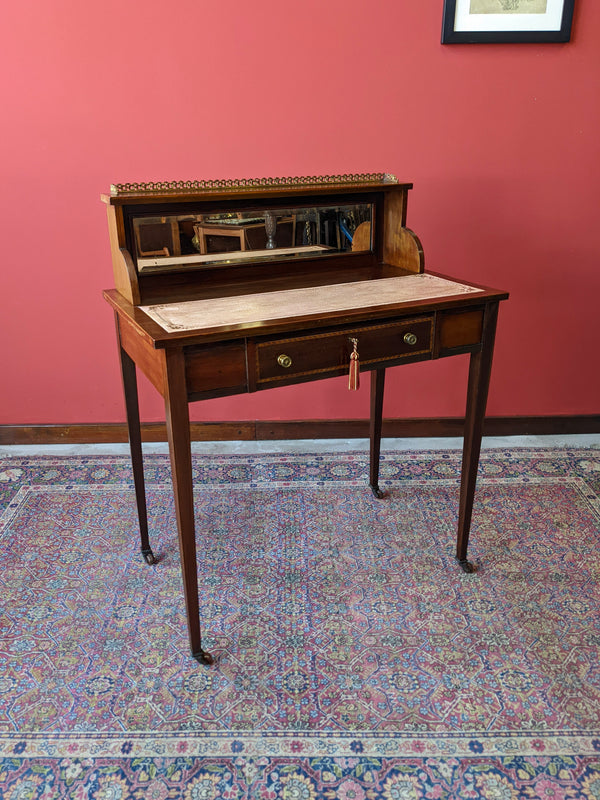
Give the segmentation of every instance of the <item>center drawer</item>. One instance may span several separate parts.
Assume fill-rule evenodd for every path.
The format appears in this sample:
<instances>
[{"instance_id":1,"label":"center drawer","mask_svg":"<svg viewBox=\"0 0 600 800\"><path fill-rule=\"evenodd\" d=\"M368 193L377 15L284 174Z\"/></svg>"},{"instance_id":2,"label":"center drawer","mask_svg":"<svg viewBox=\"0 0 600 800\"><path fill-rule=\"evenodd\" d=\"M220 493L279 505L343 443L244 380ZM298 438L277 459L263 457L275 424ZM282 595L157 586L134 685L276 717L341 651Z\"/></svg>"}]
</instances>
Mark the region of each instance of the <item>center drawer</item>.
<instances>
[{"instance_id":1,"label":"center drawer","mask_svg":"<svg viewBox=\"0 0 600 800\"><path fill-rule=\"evenodd\" d=\"M317 377L329 377L347 372L353 347L352 339L356 339L361 371L388 366L410 359L419 360L431 357L433 334L433 316L421 316L414 318L372 325L350 327L327 332L314 332L299 336L255 343L256 387Z\"/></svg>"}]
</instances>

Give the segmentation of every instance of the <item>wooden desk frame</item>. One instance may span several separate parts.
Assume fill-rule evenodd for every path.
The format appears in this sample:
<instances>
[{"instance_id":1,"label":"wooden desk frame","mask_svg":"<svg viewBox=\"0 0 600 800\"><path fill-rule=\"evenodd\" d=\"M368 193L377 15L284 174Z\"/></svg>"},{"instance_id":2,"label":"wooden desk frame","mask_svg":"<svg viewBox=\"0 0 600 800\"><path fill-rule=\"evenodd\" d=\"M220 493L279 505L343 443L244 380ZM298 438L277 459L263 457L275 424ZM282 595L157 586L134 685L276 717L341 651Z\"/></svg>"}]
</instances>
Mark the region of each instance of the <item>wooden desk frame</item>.
<instances>
[{"instance_id":1,"label":"wooden desk frame","mask_svg":"<svg viewBox=\"0 0 600 800\"><path fill-rule=\"evenodd\" d=\"M479 286L477 292L381 305L316 316L233 325L170 333L142 310L134 286L124 286L122 260L132 275L133 264L121 245L127 242L119 226L111 228L113 255L119 262L115 274L119 290L108 290L103 295L114 310L125 401L143 557L149 565L157 562L150 546L144 477L136 369L140 368L164 398L190 648L194 658L205 664L213 663L213 657L202 649L195 536L189 403L200 399L258 391L273 386L304 382L347 373L351 347L348 343L356 338L377 355L361 363L361 371L371 371L369 484L376 497L384 496L378 484L383 404L386 369L400 364L470 353L456 551L456 560L465 572L475 571L467 553L484 418L490 378L499 303L508 293ZM404 261L399 267L378 261L368 268L372 278L423 272L422 250L415 236L402 233L406 240L398 252ZM310 361L295 372L277 371L276 356L283 343L283 349ZM304 354L312 339L327 343L324 368L311 369L310 357ZM317 277L321 264L313 274L303 276L304 285L326 286ZM406 252L415 252L414 269L406 270ZM161 301L170 299L163 278ZM365 276L364 259L358 263L361 279ZM258 283L247 284L245 292L256 291ZM405 207L406 185L401 186ZM297 278L291 279L291 288L298 285ZM114 210L109 205L109 221Z\"/></svg>"}]
</instances>

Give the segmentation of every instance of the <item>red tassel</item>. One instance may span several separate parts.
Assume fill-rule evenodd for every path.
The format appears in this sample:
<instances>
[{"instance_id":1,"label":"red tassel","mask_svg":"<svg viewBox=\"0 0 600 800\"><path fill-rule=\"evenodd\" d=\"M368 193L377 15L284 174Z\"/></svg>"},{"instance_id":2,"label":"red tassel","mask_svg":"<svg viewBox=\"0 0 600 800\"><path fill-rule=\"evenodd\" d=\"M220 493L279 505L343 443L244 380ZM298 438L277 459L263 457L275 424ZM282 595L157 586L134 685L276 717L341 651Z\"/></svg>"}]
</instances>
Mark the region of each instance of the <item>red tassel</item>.
<instances>
[{"instance_id":1,"label":"red tassel","mask_svg":"<svg viewBox=\"0 0 600 800\"><path fill-rule=\"evenodd\" d=\"M350 355L349 380L348 386L349 390L354 391L359 389L360 383L360 368L359 355L357 349L357 339L351 339L354 348L352 353Z\"/></svg>"}]
</instances>

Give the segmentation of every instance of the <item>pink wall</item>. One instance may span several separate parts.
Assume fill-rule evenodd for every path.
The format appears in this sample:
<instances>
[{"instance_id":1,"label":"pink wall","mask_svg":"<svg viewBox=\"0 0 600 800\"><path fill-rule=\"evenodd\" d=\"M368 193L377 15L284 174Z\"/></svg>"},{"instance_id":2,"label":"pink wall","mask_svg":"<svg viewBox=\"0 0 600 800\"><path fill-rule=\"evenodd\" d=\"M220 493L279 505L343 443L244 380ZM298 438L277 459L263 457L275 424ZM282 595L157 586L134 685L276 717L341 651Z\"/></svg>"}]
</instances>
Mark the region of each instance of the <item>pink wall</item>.
<instances>
[{"instance_id":1,"label":"pink wall","mask_svg":"<svg viewBox=\"0 0 600 800\"><path fill-rule=\"evenodd\" d=\"M100 295L112 282L105 214L98 196L116 181L386 171L416 184L409 201L409 224L423 240L428 268L512 291L502 309L488 412L494 415L598 413L600 392L598 304L599 292L600 2L577 0L572 43L564 45L439 45L442 2L331 0L228 2L141 0L20 0L4 8L0 69L4 84L2 136L2 392L0 396L0 424L112 422L124 420L111 314ZM368 387L350 395L340 379L195 405L195 419L359 417L367 414ZM466 357L390 371L385 416L449 416L463 414ZM163 417L160 398L143 383L143 415L149 420Z\"/></svg>"}]
</instances>

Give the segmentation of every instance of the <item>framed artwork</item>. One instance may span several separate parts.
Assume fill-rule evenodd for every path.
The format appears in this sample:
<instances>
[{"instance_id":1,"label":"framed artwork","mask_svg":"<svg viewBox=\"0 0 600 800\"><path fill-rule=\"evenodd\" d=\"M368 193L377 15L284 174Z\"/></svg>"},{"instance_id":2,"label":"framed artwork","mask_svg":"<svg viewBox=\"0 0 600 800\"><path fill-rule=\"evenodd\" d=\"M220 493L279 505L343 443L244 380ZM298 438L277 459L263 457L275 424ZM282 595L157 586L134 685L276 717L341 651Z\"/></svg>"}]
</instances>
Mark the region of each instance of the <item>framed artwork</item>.
<instances>
[{"instance_id":1,"label":"framed artwork","mask_svg":"<svg viewBox=\"0 0 600 800\"><path fill-rule=\"evenodd\" d=\"M527 42L569 42L575 0L444 0L442 44L460 43Z\"/></svg>"}]
</instances>

